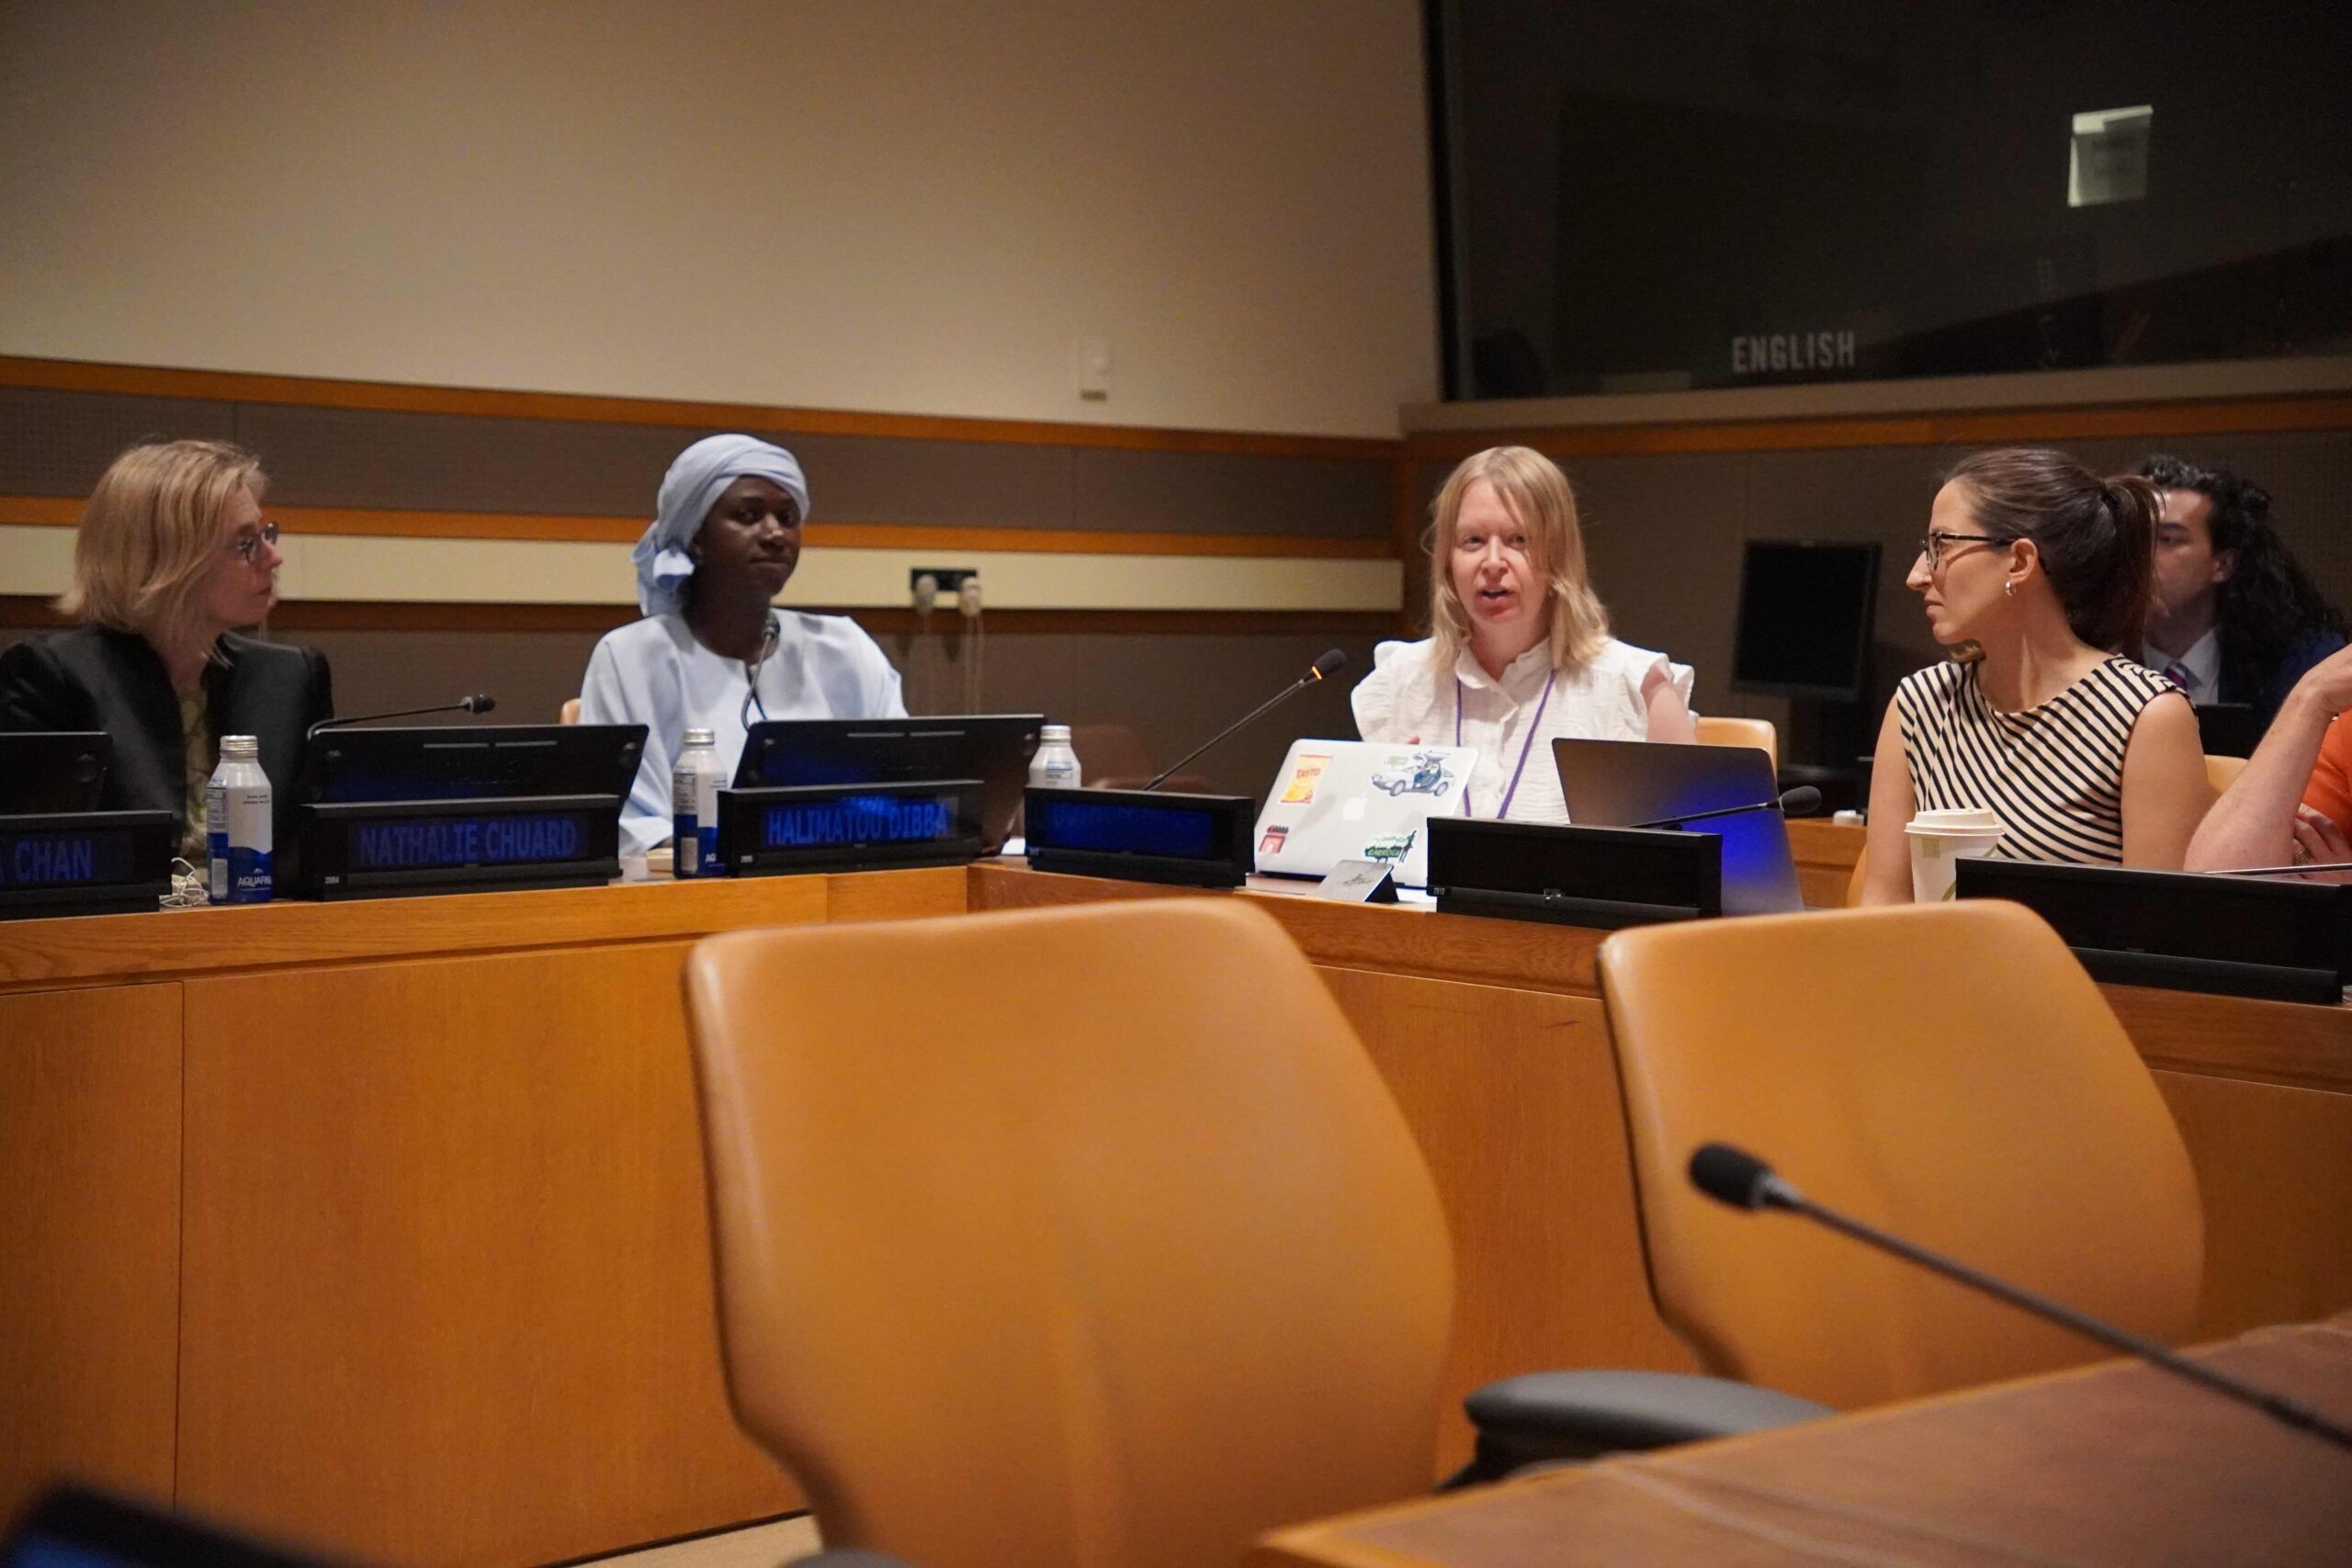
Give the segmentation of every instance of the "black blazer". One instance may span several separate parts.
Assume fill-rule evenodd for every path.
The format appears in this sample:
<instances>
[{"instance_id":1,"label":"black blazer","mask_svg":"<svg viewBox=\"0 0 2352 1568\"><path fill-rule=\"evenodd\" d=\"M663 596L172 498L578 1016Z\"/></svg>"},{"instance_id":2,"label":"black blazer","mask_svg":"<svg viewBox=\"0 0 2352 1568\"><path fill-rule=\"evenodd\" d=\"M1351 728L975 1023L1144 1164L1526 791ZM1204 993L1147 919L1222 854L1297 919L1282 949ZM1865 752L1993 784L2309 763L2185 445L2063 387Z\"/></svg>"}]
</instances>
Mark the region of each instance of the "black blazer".
<instances>
[{"instance_id":1,"label":"black blazer","mask_svg":"<svg viewBox=\"0 0 2352 1568\"><path fill-rule=\"evenodd\" d=\"M101 800L105 809L169 809L185 830L187 748L177 700L160 656L138 635L91 626L17 644L0 652L0 731L106 731L112 739L112 755ZM212 739L233 733L256 736L261 764L272 784L277 843L290 842L295 788L307 728L333 713L329 668L323 656L311 649L266 643L229 633L220 639L221 660L208 666L204 677Z\"/></svg>"}]
</instances>

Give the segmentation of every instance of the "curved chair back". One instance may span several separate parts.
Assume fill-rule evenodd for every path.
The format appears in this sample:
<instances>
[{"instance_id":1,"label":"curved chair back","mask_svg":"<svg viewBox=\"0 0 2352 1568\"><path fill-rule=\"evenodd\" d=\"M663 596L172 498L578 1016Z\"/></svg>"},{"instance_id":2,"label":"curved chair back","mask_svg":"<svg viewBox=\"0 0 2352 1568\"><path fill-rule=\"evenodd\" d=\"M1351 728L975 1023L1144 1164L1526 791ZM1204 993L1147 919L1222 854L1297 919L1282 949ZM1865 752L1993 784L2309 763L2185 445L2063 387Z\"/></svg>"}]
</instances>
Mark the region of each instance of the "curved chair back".
<instances>
[{"instance_id":1,"label":"curved chair back","mask_svg":"<svg viewBox=\"0 0 2352 1568\"><path fill-rule=\"evenodd\" d=\"M1699 716L1694 719L1697 741L1704 745L1747 747L1762 750L1767 753L1776 773L1778 769L1777 728L1770 721L1743 717Z\"/></svg>"},{"instance_id":2,"label":"curved chair back","mask_svg":"<svg viewBox=\"0 0 2352 1568\"><path fill-rule=\"evenodd\" d=\"M581 701L577 696L564 700L560 711L560 722L568 725L579 723L582 705Z\"/></svg>"},{"instance_id":3,"label":"curved chair back","mask_svg":"<svg viewBox=\"0 0 2352 1568\"><path fill-rule=\"evenodd\" d=\"M2228 788L2244 771L2248 764L2249 759L2206 753L2204 761L2209 785L2217 795Z\"/></svg>"},{"instance_id":4,"label":"curved chair back","mask_svg":"<svg viewBox=\"0 0 2352 1568\"><path fill-rule=\"evenodd\" d=\"M2156 1085L2095 985L2052 931L2019 905L1966 901L1664 925L1614 933L1600 949L1602 983L1626 1104L1651 1284L1662 1314L1717 1372L1839 1406L1867 1405L2083 1362L2107 1354L2088 1341L1791 1215L1731 1211L1695 1192L1684 1174L1691 1151L1713 1139L1748 1148L1815 1200L2160 1340L2189 1331L2201 1283L2202 1224L2197 1178Z\"/></svg>"},{"instance_id":5,"label":"curved chair back","mask_svg":"<svg viewBox=\"0 0 2352 1568\"><path fill-rule=\"evenodd\" d=\"M728 1381L739 1420L804 1483L827 1545L883 1551L929 1568L1085 1568L1237 1562L1265 1529L1425 1491L1435 1476L1438 1398L1451 1313L1452 1267L1442 1216L1413 1137L1349 1023L1289 938L1265 915L1231 901L1186 899L719 935L696 945L684 976L704 1122Z\"/></svg>"}]
</instances>

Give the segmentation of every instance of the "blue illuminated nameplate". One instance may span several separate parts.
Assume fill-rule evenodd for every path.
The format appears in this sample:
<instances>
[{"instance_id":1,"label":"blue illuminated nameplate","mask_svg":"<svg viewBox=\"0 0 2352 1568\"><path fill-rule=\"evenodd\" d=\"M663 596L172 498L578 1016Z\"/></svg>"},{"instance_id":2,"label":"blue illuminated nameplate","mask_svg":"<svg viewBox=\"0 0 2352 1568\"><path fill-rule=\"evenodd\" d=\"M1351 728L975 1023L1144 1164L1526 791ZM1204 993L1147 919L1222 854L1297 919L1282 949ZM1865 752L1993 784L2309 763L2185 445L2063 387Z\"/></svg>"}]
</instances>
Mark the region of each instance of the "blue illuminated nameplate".
<instances>
[{"instance_id":1,"label":"blue illuminated nameplate","mask_svg":"<svg viewBox=\"0 0 2352 1568\"><path fill-rule=\"evenodd\" d=\"M901 783L725 789L718 791L719 862L730 874L761 874L963 863L977 857L979 849L981 785L976 779Z\"/></svg>"},{"instance_id":2,"label":"blue illuminated nameplate","mask_svg":"<svg viewBox=\"0 0 2352 1568\"><path fill-rule=\"evenodd\" d=\"M123 811L0 817L0 918L152 909L168 887L175 824L168 811Z\"/></svg>"},{"instance_id":3,"label":"blue illuminated nameplate","mask_svg":"<svg viewBox=\"0 0 2352 1568\"><path fill-rule=\"evenodd\" d=\"M1025 797L1025 826L1028 858L1033 868L1061 873L1208 886L1238 886L1243 883L1250 863L1255 803L1250 797L1148 792L1032 788Z\"/></svg>"},{"instance_id":4,"label":"blue illuminated nameplate","mask_svg":"<svg viewBox=\"0 0 2352 1568\"><path fill-rule=\"evenodd\" d=\"M537 862L562 862L579 858L590 834L586 816L580 813L398 818L354 823L349 827L349 869L361 872L505 865Z\"/></svg>"},{"instance_id":5,"label":"blue illuminated nameplate","mask_svg":"<svg viewBox=\"0 0 2352 1568\"><path fill-rule=\"evenodd\" d=\"M511 799L307 803L297 813L302 889L328 899L366 896L594 885L617 875L618 799L596 795L548 795Z\"/></svg>"},{"instance_id":6,"label":"blue illuminated nameplate","mask_svg":"<svg viewBox=\"0 0 2352 1568\"><path fill-rule=\"evenodd\" d=\"M899 845L933 842L956 836L956 801L952 795L902 795L863 794L764 807L759 813L761 847L771 850L815 847L855 847L872 844Z\"/></svg>"}]
</instances>

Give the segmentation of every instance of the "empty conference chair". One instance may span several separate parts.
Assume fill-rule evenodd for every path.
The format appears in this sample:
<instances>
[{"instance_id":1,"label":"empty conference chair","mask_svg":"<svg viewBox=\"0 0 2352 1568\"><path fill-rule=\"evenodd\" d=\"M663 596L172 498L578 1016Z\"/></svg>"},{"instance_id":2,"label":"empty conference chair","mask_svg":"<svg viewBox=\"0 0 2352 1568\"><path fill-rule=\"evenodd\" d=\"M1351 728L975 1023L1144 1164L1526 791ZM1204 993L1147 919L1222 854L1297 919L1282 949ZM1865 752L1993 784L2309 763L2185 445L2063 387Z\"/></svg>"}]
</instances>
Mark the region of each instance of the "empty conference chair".
<instances>
[{"instance_id":1,"label":"empty conference chair","mask_svg":"<svg viewBox=\"0 0 2352 1568\"><path fill-rule=\"evenodd\" d=\"M1697 741L1703 745L1754 748L1766 752L1776 773L1778 769L1777 728L1770 721L1746 717L1694 716Z\"/></svg>"},{"instance_id":2,"label":"empty conference chair","mask_svg":"<svg viewBox=\"0 0 2352 1568\"><path fill-rule=\"evenodd\" d=\"M1452 1295L1451 1249L1436 1197L1412 1134L1347 1021L1290 939L1265 914L1231 900L1182 899L719 935L696 945L684 977L705 1128L727 1373L738 1420L802 1483L829 1546L886 1551L929 1568L1135 1568L1232 1562L1271 1528L1424 1493L1431 1483ZM1594 1441L1654 1443L1777 1424L1810 1409L1708 1378L1569 1373L1528 1382L1497 1403L1514 1454L1590 1451Z\"/></svg>"},{"instance_id":3,"label":"empty conference chair","mask_svg":"<svg viewBox=\"0 0 2352 1568\"><path fill-rule=\"evenodd\" d=\"M1716 1139L1750 1149L1815 1200L2163 1341L2190 1330L2203 1267L2199 1190L2184 1145L2152 1077L2095 985L2050 927L2018 905L1970 901L1655 926L1612 934L1600 950L1601 980L1626 1105L1650 1280L1662 1314L1717 1372L1846 1408L2082 1363L2107 1354L2086 1340L1789 1215L1728 1211L1691 1190L1684 1172L1693 1149Z\"/></svg>"},{"instance_id":4,"label":"empty conference chair","mask_svg":"<svg viewBox=\"0 0 2352 1568\"><path fill-rule=\"evenodd\" d=\"M685 977L705 1122L728 1378L741 1422L802 1482L828 1544L885 1551L929 1567L1233 1562L1267 1529L1427 1491L1453 1292L1448 1240L1432 1186L1396 1104L1327 990L1272 920L1237 903L1182 901L720 935L696 946Z\"/></svg>"}]
</instances>

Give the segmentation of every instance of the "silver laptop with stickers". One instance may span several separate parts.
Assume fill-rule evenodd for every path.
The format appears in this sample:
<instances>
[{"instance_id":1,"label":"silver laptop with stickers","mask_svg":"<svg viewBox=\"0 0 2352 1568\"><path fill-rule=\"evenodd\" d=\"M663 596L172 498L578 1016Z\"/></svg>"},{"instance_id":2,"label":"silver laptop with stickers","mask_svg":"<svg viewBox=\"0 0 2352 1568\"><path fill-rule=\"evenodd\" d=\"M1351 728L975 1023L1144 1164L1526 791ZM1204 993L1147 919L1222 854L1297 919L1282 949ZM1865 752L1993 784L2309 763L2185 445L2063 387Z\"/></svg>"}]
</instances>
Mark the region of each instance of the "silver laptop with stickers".
<instances>
[{"instance_id":1,"label":"silver laptop with stickers","mask_svg":"<svg viewBox=\"0 0 2352 1568\"><path fill-rule=\"evenodd\" d=\"M1388 865L1397 885L1419 887L1426 885L1427 845L1423 824L1430 816L1458 816L1478 754L1473 748L1306 739L1295 741L1269 792L1257 824L1255 866L1261 874L1322 877L1342 860L1370 860Z\"/></svg>"}]
</instances>

